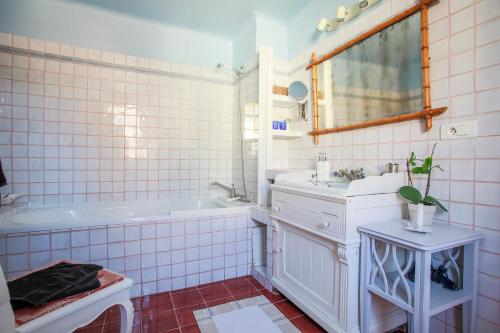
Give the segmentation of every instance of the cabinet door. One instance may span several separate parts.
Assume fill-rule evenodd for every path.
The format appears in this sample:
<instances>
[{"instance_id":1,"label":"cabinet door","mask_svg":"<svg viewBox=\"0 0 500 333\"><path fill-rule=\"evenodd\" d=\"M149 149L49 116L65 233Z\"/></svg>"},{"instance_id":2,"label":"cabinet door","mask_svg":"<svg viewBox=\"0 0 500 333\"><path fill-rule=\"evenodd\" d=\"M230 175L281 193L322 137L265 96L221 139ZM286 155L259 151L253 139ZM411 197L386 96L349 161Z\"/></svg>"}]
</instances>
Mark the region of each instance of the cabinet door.
<instances>
[{"instance_id":1,"label":"cabinet door","mask_svg":"<svg viewBox=\"0 0 500 333\"><path fill-rule=\"evenodd\" d=\"M335 321L338 321L339 307L339 296L334 293L342 290L340 284L340 263L337 256L337 249L335 243L299 229L285 223L279 223L279 229L278 234L279 240L277 276L278 280L286 285L296 296L306 300Z\"/></svg>"}]
</instances>

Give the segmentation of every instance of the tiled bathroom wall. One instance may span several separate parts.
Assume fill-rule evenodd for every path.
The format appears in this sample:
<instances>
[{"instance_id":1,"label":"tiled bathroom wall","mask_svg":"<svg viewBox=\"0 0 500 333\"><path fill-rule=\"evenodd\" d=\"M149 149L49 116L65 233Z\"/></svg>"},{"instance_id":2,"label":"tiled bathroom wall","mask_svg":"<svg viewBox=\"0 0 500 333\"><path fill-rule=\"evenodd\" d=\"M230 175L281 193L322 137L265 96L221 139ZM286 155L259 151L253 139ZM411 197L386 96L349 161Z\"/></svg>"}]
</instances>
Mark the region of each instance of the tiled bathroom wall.
<instances>
[{"instance_id":1,"label":"tiled bathroom wall","mask_svg":"<svg viewBox=\"0 0 500 333\"><path fill-rule=\"evenodd\" d=\"M123 273L134 281L130 296L148 295L153 293L178 289L246 275L250 273L251 257L251 229L253 224L246 213L242 215L218 215L178 220L160 220L156 222L119 224L80 228L55 229L48 231L0 235L0 263L7 278L11 278L59 259L70 259L80 262L97 264L119 273Z\"/></svg>"},{"instance_id":2,"label":"tiled bathroom wall","mask_svg":"<svg viewBox=\"0 0 500 333\"><path fill-rule=\"evenodd\" d=\"M441 0L430 7L429 18L430 23L431 91L433 107L448 106L450 110L433 120L433 129L424 133L421 120L321 136L319 145L314 147L312 137L308 136L289 142L289 155L288 166L292 168L311 168L313 159L320 152L326 152L331 160L333 169L363 164L381 168L387 163L393 161L402 163L412 150L420 157L428 154L433 144L438 141L435 159L443 168L445 172L435 172L431 192L448 207L449 213L436 216L439 221L474 229L483 233L485 237L480 245L479 264L478 332L497 332L500 324L500 234L500 76L500 3L495 0ZM385 0L371 10L344 26L328 39L314 47L319 55L323 54L370 27L402 11L414 2L398 0ZM477 137L463 140L440 140L440 125L470 120L477 121ZM440 314L432 321L431 332L455 332L461 328L460 311L456 310ZM310 84L310 73L304 70L312 50L306 50L303 54L290 62L290 81L299 80ZM303 126L303 131L307 132L313 127L310 122Z\"/></svg>"},{"instance_id":3,"label":"tiled bathroom wall","mask_svg":"<svg viewBox=\"0 0 500 333\"><path fill-rule=\"evenodd\" d=\"M83 202L189 198L216 196L217 192L209 186L210 179L232 184L234 97L233 78L216 72L214 68L201 68L120 54L59 44L46 41L0 33L0 155L9 183L1 192L25 194L32 205L52 205Z\"/></svg>"}]
</instances>

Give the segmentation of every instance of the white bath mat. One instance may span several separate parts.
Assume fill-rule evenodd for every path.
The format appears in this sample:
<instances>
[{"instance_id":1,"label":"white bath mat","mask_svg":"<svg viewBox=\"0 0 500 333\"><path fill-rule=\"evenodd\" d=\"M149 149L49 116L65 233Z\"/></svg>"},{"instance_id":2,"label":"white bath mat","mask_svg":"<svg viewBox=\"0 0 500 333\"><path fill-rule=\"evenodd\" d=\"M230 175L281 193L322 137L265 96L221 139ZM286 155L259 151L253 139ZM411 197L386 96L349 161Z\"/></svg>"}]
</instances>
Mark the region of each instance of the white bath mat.
<instances>
[{"instance_id":1,"label":"white bath mat","mask_svg":"<svg viewBox=\"0 0 500 333\"><path fill-rule=\"evenodd\" d=\"M253 333L257 332L266 333L282 333L281 331L265 313L262 309L257 306L252 306L213 316L213 320L217 328L219 333L232 333L236 332L241 333Z\"/></svg>"},{"instance_id":2,"label":"white bath mat","mask_svg":"<svg viewBox=\"0 0 500 333\"><path fill-rule=\"evenodd\" d=\"M230 302L212 307L194 311L195 318L202 333L252 333L256 332L261 333L301 333L265 296L257 296L251 298Z\"/></svg>"}]
</instances>

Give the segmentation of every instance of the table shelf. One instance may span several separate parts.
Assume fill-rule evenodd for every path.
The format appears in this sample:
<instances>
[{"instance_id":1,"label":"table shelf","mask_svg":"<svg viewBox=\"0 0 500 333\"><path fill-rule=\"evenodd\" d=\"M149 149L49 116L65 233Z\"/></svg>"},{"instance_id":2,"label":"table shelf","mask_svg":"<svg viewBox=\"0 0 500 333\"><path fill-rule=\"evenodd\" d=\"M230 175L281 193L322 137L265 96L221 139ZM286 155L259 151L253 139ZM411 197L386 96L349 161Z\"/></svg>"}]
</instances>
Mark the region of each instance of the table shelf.
<instances>
[{"instance_id":1,"label":"table shelf","mask_svg":"<svg viewBox=\"0 0 500 333\"><path fill-rule=\"evenodd\" d=\"M431 281L430 288L430 315L432 316L441 312L447 309L463 303L472 299L472 292L463 289L457 290L450 290L437 283ZM396 295L392 295L385 292L382 278L379 275L374 281L374 285L369 285L369 290L374 292L378 295L405 308L405 310L412 312L413 303L408 307L405 293L402 287L402 282L399 283L401 287L396 289ZM391 272L387 274L389 290L398 276L397 272ZM409 280L407 280L412 295L415 295L415 283Z\"/></svg>"}]
</instances>

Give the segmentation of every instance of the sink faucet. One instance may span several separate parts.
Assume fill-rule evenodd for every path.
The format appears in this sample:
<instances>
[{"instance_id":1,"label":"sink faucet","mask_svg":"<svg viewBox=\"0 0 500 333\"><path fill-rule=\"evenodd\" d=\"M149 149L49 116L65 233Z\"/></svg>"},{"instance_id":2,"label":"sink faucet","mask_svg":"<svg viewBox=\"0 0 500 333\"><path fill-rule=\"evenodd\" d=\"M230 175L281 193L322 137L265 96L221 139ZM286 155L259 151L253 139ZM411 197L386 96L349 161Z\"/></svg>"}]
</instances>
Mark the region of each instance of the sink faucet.
<instances>
[{"instance_id":1,"label":"sink faucet","mask_svg":"<svg viewBox=\"0 0 500 333\"><path fill-rule=\"evenodd\" d=\"M359 168L361 169L350 169L352 170L345 169L341 169L332 173L336 177L344 177L351 181L365 178L365 176L363 168Z\"/></svg>"},{"instance_id":2,"label":"sink faucet","mask_svg":"<svg viewBox=\"0 0 500 333\"><path fill-rule=\"evenodd\" d=\"M211 182L210 184L218 187L228 192L231 199L237 197L236 193L236 189L234 186L234 184L231 185L231 187L224 185L222 183L215 181Z\"/></svg>"}]
</instances>

